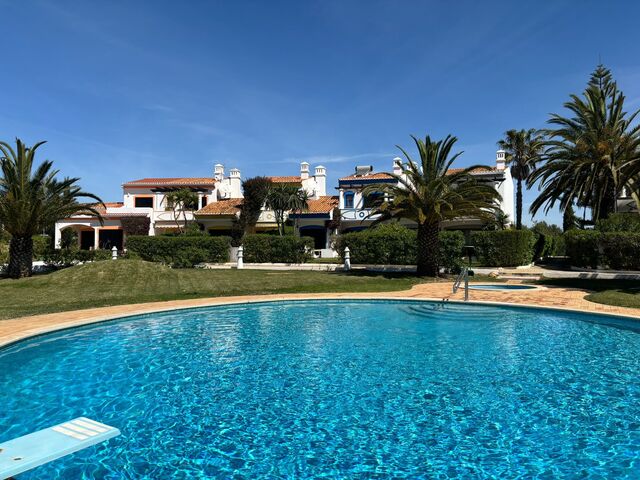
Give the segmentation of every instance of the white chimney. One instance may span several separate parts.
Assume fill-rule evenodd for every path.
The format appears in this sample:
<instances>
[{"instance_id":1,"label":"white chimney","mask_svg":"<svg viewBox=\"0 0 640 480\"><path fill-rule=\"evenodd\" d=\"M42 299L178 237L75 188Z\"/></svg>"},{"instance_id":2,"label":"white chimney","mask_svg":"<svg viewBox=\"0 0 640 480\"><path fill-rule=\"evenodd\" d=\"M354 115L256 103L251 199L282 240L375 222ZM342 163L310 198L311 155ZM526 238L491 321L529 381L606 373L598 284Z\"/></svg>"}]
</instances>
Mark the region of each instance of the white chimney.
<instances>
[{"instance_id":1,"label":"white chimney","mask_svg":"<svg viewBox=\"0 0 640 480\"><path fill-rule=\"evenodd\" d=\"M236 168L232 168L229 173L230 197L233 198L243 198L241 187L241 174L240 170Z\"/></svg>"},{"instance_id":2,"label":"white chimney","mask_svg":"<svg viewBox=\"0 0 640 480\"><path fill-rule=\"evenodd\" d=\"M309 178L309 163L305 162L300 163L300 176L302 180L305 180Z\"/></svg>"},{"instance_id":3,"label":"white chimney","mask_svg":"<svg viewBox=\"0 0 640 480\"><path fill-rule=\"evenodd\" d=\"M315 181L316 185L315 192L316 197L326 196L326 169L323 165L319 165L315 167Z\"/></svg>"},{"instance_id":4,"label":"white chimney","mask_svg":"<svg viewBox=\"0 0 640 480\"><path fill-rule=\"evenodd\" d=\"M223 165L218 163L214 167L214 177L216 181L222 181L224 177L224 167Z\"/></svg>"},{"instance_id":5,"label":"white chimney","mask_svg":"<svg viewBox=\"0 0 640 480\"><path fill-rule=\"evenodd\" d=\"M506 167L506 152L501 149L496 152L496 169L499 170L504 170Z\"/></svg>"},{"instance_id":6,"label":"white chimney","mask_svg":"<svg viewBox=\"0 0 640 480\"><path fill-rule=\"evenodd\" d=\"M399 157L395 157L393 160L393 171L392 169L393 174L400 176L402 174L403 170L402 163L402 159Z\"/></svg>"}]
</instances>

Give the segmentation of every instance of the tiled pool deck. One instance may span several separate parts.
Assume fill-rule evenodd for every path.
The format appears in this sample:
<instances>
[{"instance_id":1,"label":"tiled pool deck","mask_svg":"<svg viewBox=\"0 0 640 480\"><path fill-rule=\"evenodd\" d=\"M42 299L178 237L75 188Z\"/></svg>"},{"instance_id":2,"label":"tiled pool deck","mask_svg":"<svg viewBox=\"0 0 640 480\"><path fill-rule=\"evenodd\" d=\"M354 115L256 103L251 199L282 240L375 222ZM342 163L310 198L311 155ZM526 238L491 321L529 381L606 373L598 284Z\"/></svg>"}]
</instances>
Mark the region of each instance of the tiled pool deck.
<instances>
[{"instance_id":1,"label":"tiled pool deck","mask_svg":"<svg viewBox=\"0 0 640 480\"><path fill-rule=\"evenodd\" d=\"M284 294L205 298L113 306L32 316L6 320L0 320L0 347L27 337L52 331L130 315L183 308L238 303L274 300L303 299L335 299L339 298L374 299L399 299L397 298L440 300L446 298L459 301L463 300L463 291L459 290L457 294L452 295L450 282L418 284L409 290L383 293L332 293L310 294ZM640 319L640 309L618 307L593 303L583 299L587 292L583 290L558 287L541 287L533 290L507 291L469 290L470 301L557 308L599 313L623 315Z\"/></svg>"}]
</instances>

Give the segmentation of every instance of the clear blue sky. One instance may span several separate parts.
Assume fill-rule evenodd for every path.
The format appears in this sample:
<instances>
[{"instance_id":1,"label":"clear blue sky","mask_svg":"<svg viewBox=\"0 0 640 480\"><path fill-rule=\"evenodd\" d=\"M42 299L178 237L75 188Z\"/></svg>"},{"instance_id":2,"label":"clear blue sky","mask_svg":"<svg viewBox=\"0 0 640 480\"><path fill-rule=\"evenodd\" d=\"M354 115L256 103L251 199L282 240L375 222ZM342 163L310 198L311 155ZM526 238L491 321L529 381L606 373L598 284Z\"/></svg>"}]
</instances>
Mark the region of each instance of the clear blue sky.
<instances>
[{"instance_id":1,"label":"clear blue sky","mask_svg":"<svg viewBox=\"0 0 640 480\"><path fill-rule=\"evenodd\" d=\"M296 174L300 160L326 164L332 188L338 177L351 172L355 164L372 164L378 169L388 168L399 144L411 148L410 134L457 135L464 154L459 165L494 162L497 141L508 128L543 127L550 112L560 112L569 93L581 91L599 58L609 67L628 97L629 107L640 107L639 2L558 1L521 2L303 1L76 1L0 1L3 23L0 51L3 65L0 76L0 139L11 140L17 136L29 142L49 140L43 151L65 175L82 177L82 186L109 201L120 200L122 182L144 176L208 176L216 162L241 168L244 177L262 174ZM536 192L527 192L525 206L530 203ZM557 222L560 216L555 212L548 218Z\"/></svg>"}]
</instances>

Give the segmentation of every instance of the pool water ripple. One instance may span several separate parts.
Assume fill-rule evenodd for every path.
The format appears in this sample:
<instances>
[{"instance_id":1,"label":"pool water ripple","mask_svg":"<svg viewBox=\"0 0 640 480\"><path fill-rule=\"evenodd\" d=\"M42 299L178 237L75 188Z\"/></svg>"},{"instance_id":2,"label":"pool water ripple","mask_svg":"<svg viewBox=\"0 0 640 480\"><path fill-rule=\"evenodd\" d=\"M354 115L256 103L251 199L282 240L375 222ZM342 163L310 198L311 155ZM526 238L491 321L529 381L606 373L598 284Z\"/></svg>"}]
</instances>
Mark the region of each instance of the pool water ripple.
<instances>
[{"instance_id":1,"label":"pool water ripple","mask_svg":"<svg viewBox=\"0 0 640 480\"><path fill-rule=\"evenodd\" d=\"M83 414L120 428L122 436L23 475L19 479L235 478L638 478L640 446L640 335L620 322L617 329L597 322L597 317L554 311L451 304L443 307L422 302L310 301L242 305L152 314L46 335L0 350L0 442Z\"/></svg>"}]
</instances>

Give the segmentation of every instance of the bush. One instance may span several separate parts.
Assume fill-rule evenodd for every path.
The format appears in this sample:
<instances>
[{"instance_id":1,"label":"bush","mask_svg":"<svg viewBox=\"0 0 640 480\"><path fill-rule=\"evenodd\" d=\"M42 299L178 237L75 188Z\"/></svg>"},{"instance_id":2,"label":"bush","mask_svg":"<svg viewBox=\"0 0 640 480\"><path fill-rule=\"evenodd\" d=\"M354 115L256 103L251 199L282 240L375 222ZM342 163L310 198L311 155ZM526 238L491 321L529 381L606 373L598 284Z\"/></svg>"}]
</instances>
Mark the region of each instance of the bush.
<instances>
[{"instance_id":1,"label":"bush","mask_svg":"<svg viewBox=\"0 0 640 480\"><path fill-rule=\"evenodd\" d=\"M143 260L167 264L179 268L187 268L203 262L219 263L229 261L229 237L195 236L128 236L126 243L127 249Z\"/></svg>"},{"instance_id":2,"label":"bush","mask_svg":"<svg viewBox=\"0 0 640 480\"><path fill-rule=\"evenodd\" d=\"M415 265L417 252L417 232L396 223L380 225L371 229L339 235L334 242L334 246L344 261L344 248L349 246L351 262L355 264L410 265ZM439 265L449 271L458 272L463 263L462 250L464 243L464 235L458 231L443 231L439 233L440 247L438 259Z\"/></svg>"},{"instance_id":3,"label":"bush","mask_svg":"<svg viewBox=\"0 0 640 480\"><path fill-rule=\"evenodd\" d=\"M47 265L58 267L64 267L72 265L79 262L85 262L105 260L111 259L112 255L111 251L103 249L95 250L81 250L77 248L63 249L48 249L43 253L42 258Z\"/></svg>"},{"instance_id":4,"label":"bush","mask_svg":"<svg viewBox=\"0 0 640 480\"><path fill-rule=\"evenodd\" d=\"M640 270L640 233L629 232L591 231L571 230L565 234L567 253L573 266L595 268L601 267L622 270Z\"/></svg>"},{"instance_id":5,"label":"bush","mask_svg":"<svg viewBox=\"0 0 640 480\"><path fill-rule=\"evenodd\" d=\"M606 232L617 232L640 233L640 215L637 213L616 213L611 215L606 219L598 220L595 227L597 231Z\"/></svg>"},{"instance_id":6,"label":"bush","mask_svg":"<svg viewBox=\"0 0 640 480\"><path fill-rule=\"evenodd\" d=\"M9 251L9 247L8 243L0 242L0 265L2 265L9 262L8 261Z\"/></svg>"},{"instance_id":7,"label":"bush","mask_svg":"<svg viewBox=\"0 0 640 480\"><path fill-rule=\"evenodd\" d=\"M533 259L537 259L552 256L565 255L565 250L563 232L561 228L555 225L550 225L543 221L535 223L532 229L531 229L535 236Z\"/></svg>"},{"instance_id":8,"label":"bush","mask_svg":"<svg viewBox=\"0 0 640 480\"><path fill-rule=\"evenodd\" d=\"M33 260L41 260L44 258L45 254L51 247L51 240L49 236L43 235L36 235L32 237L33 243Z\"/></svg>"},{"instance_id":9,"label":"bush","mask_svg":"<svg viewBox=\"0 0 640 480\"><path fill-rule=\"evenodd\" d=\"M304 263L311 259L314 242L312 238L306 237L296 237L292 235L279 236L260 234L251 234L245 236L243 242L244 261L250 263Z\"/></svg>"},{"instance_id":10,"label":"bush","mask_svg":"<svg viewBox=\"0 0 640 480\"><path fill-rule=\"evenodd\" d=\"M534 234L529 230L499 230L495 231L482 231L472 232L470 237L471 243L475 248L475 254L485 266L501 266L508 267L524 265L531 263L533 256L533 248L535 240Z\"/></svg>"},{"instance_id":11,"label":"bush","mask_svg":"<svg viewBox=\"0 0 640 480\"><path fill-rule=\"evenodd\" d=\"M379 225L373 228L357 232L353 232L340 235L336 238L334 245L340 256L344 260L344 250L348 245L350 252L350 256L352 264L414 265L416 261L416 251L417 245L416 232L396 223Z\"/></svg>"},{"instance_id":12,"label":"bush","mask_svg":"<svg viewBox=\"0 0 640 480\"><path fill-rule=\"evenodd\" d=\"M612 269L621 270L640 270L640 233L608 232L602 234L600 238L602 255L602 263Z\"/></svg>"},{"instance_id":13,"label":"bush","mask_svg":"<svg viewBox=\"0 0 640 480\"><path fill-rule=\"evenodd\" d=\"M439 258L438 260L439 266L443 268L450 273L459 273L464 263L463 256L463 248L465 243L465 239L463 233L459 231L441 231L439 234Z\"/></svg>"}]
</instances>

